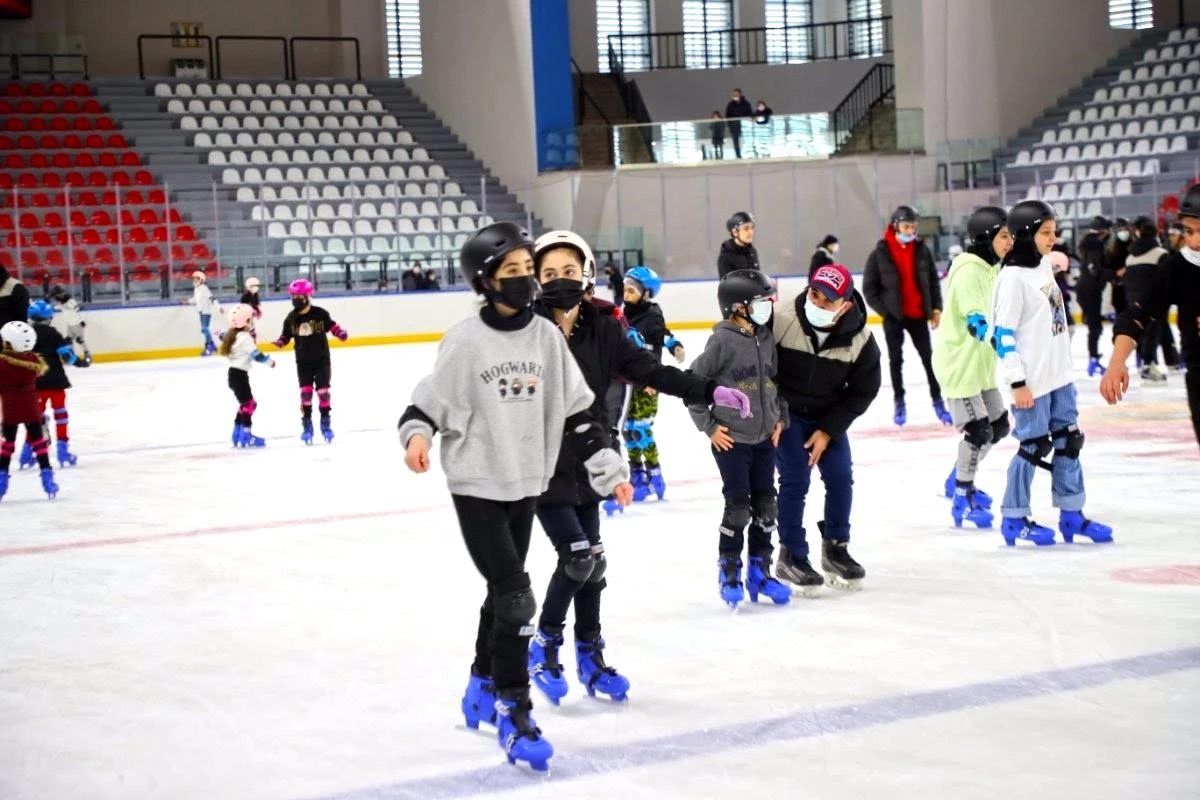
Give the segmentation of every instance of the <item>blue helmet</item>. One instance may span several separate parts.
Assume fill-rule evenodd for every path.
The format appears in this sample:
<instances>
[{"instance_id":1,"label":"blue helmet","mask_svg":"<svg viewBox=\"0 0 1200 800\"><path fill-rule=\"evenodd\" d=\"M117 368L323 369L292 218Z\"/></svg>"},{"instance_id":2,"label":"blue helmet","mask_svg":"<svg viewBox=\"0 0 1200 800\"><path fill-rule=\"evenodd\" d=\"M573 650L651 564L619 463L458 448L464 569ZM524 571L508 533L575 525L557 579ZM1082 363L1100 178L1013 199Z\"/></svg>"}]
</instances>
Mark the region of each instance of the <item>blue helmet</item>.
<instances>
[{"instance_id":1,"label":"blue helmet","mask_svg":"<svg viewBox=\"0 0 1200 800\"><path fill-rule=\"evenodd\" d=\"M637 266L625 272L625 281L633 284L652 299L658 295L662 286L662 281L655 271L645 266Z\"/></svg>"},{"instance_id":2,"label":"blue helmet","mask_svg":"<svg viewBox=\"0 0 1200 800\"><path fill-rule=\"evenodd\" d=\"M52 306L44 300L38 300L31 303L29 307L28 314L29 319L39 321L43 321L52 319L54 314L54 310Z\"/></svg>"}]
</instances>

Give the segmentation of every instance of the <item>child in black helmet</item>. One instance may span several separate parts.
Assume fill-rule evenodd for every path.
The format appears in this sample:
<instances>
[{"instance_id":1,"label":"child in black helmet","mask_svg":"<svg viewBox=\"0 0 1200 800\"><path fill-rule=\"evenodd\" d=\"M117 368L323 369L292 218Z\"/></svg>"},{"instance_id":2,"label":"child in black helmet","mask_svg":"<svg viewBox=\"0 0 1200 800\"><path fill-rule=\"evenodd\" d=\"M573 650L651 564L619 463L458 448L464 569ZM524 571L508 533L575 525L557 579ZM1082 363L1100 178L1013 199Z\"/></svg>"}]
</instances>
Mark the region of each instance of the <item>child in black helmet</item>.
<instances>
[{"instance_id":1,"label":"child in black helmet","mask_svg":"<svg viewBox=\"0 0 1200 800\"><path fill-rule=\"evenodd\" d=\"M901 205L894 211L884 235L868 258L863 274L863 294L868 305L882 316L894 398L894 423L903 426L907 419L903 377L903 346L906 335L912 339L925 371L935 414L945 426L954 422L943 401L940 386L933 370L930 328L937 329L941 319L942 299L938 273L931 252L917 236L919 214L912 206Z\"/></svg>"},{"instance_id":2,"label":"child in black helmet","mask_svg":"<svg viewBox=\"0 0 1200 800\"><path fill-rule=\"evenodd\" d=\"M758 254L753 243L755 232L755 220L749 212L740 211L732 214L725 225L730 237L722 243L718 257L718 277L723 277L731 271L745 269L759 270Z\"/></svg>"},{"instance_id":3,"label":"child in black helmet","mask_svg":"<svg viewBox=\"0 0 1200 800\"><path fill-rule=\"evenodd\" d=\"M418 474L429 469L429 443L435 433L442 433L442 461L468 553L488 584L480 616L475 659L461 709L471 729L483 722L497 725L499 742L511 764L520 759L543 771L554 752L531 717L527 655L536 605L525 563L538 496L546 491L562 446L574 450L596 493L605 497L630 476L605 427L589 413L594 398L559 329L531 310L539 291L533 269L533 239L515 223L499 222L480 229L461 249L463 278L486 300L479 313L455 325L444 335L432 373L418 384L398 426L407 466Z\"/></svg>"},{"instance_id":4,"label":"child in black helmet","mask_svg":"<svg viewBox=\"0 0 1200 800\"><path fill-rule=\"evenodd\" d=\"M1060 510L1059 530L1069 544L1077 534L1099 542L1112 542L1112 528L1084 518L1082 510L1086 498L1080 456L1085 438L1079 427L1066 308L1055 280L1049 255L1055 242L1056 227L1053 209L1039 200L1020 202L1009 212L1007 226L1015 241L995 284L992 315L992 341L1001 362L1003 378L1011 390L1014 435L1021 443L1009 466L1007 487L1001 509L1003 517L1001 532L1010 547L1018 540L1027 540L1039 545L1054 545L1054 531L1033 521L1030 491L1037 467L1051 471L1053 504Z\"/></svg>"}]
</instances>

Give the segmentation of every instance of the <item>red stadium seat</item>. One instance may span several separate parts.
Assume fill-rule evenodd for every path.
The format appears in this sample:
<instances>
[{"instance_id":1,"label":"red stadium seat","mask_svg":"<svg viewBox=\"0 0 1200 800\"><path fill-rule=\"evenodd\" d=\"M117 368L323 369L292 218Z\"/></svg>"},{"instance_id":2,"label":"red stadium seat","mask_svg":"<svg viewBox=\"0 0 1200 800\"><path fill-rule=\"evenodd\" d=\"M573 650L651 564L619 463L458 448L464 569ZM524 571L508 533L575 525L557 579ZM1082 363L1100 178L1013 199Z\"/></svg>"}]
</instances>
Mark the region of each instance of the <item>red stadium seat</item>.
<instances>
[{"instance_id":1,"label":"red stadium seat","mask_svg":"<svg viewBox=\"0 0 1200 800\"><path fill-rule=\"evenodd\" d=\"M166 193L160 189L156 189L148 192L146 201L145 202L152 205L165 205L167 201Z\"/></svg>"},{"instance_id":2,"label":"red stadium seat","mask_svg":"<svg viewBox=\"0 0 1200 800\"><path fill-rule=\"evenodd\" d=\"M82 109L84 113L98 114L103 113L103 108L97 100L93 99L88 99L83 102Z\"/></svg>"},{"instance_id":3,"label":"red stadium seat","mask_svg":"<svg viewBox=\"0 0 1200 800\"><path fill-rule=\"evenodd\" d=\"M108 179L104 172L94 171L88 174L88 185L94 187L103 187L108 185Z\"/></svg>"},{"instance_id":4,"label":"red stadium seat","mask_svg":"<svg viewBox=\"0 0 1200 800\"><path fill-rule=\"evenodd\" d=\"M156 226L151 229L151 240L157 242L167 242L168 240L167 230L165 226Z\"/></svg>"},{"instance_id":5,"label":"red stadium seat","mask_svg":"<svg viewBox=\"0 0 1200 800\"><path fill-rule=\"evenodd\" d=\"M99 162L100 166L110 168L119 166L119 163L114 153L110 151L102 151L99 156Z\"/></svg>"},{"instance_id":6,"label":"red stadium seat","mask_svg":"<svg viewBox=\"0 0 1200 800\"><path fill-rule=\"evenodd\" d=\"M22 213L19 218L20 228L29 231L37 229L42 227L42 222L36 214L30 213Z\"/></svg>"},{"instance_id":7,"label":"red stadium seat","mask_svg":"<svg viewBox=\"0 0 1200 800\"><path fill-rule=\"evenodd\" d=\"M126 186L130 185L130 179L128 173L121 171L115 171L111 177L111 183L118 186Z\"/></svg>"},{"instance_id":8,"label":"red stadium seat","mask_svg":"<svg viewBox=\"0 0 1200 800\"><path fill-rule=\"evenodd\" d=\"M55 169L65 169L73 166L72 159L64 152L58 152L53 154L51 161ZM45 154L38 153L31 156L31 165L37 168L46 168L45 159ZM34 162L34 159L38 159L41 163Z\"/></svg>"},{"instance_id":9,"label":"red stadium seat","mask_svg":"<svg viewBox=\"0 0 1200 800\"><path fill-rule=\"evenodd\" d=\"M140 170L134 173L134 181L137 185L146 186L150 186L154 185L154 179L151 173L145 170Z\"/></svg>"},{"instance_id":10,"label":"red stadium seat","mask_svg":"<svg viewBox=\"0 0 1200 800\"><path fill-rule=\"evenodd\" d=\"M196 236L195 231L190 225L181 225L174 230L175 241L196 241Z\"/></svg>"},{"instance_id":11,"label":"red stadium seat","mask_svg":"<svg viewBox=\"0 0 1200 800\"><path fill-rule=\"evenodd\" d=\"M137 263L140 259L138 252L134 247L129 246L125 246L121 248L122 260L127 265Z\"/></svg>"},{"instance_id":12,"label":"red stadium seat","mask_svg":"<svg viewBox=\"0 0 1200 800\"><path fill-rule=\"evenodd\" d=\"M0 135L0 149L5 150L14 149L17 145L12 138L6 135Z\"/></svg>"},{"instance_id":13,"label":"red stadium seat","mask_svg":"<svg viewBox=\"0 0 1200 800\"><path fill-rule=\"evenodd\" d=\"M30 206L38 208L49 208L57 204L52 199L50 194L41 192L34 192L29 195L30 199Z\"/></svg>"},{"instance_id":14,"label":"red stadium seat","mask_svg":"<svg viewBox=\"0 0 1200 800\"><path fill-rule=\"evenodd\" d=\"M191 248L191 258L198 260L208 260L212 258L212 253L204 242L195 242Z\"/></svg>"},{"instance_id":15,"label":"red stadium seat","mask_svg":"<svg viewBox=\"0 0 1200 800\"><path fill-rule=\"evenodd\" d=\"M100 227L109 227L113 225L112 218L108 211L103 209L99 209L92 212L90 221L93 226Z\"/></svg>"},{"instance_id":16,"label":"red stadium seat","mask_svg":"<svg viewBox=\"0 0 1200 800\"><path fill-rule=\"evenodd\" d=\"M58 148L59 140L56 135L48 134L39 137L37 145L32 144L28 145L29 148L38 147L51 150Z\"/></svg>"},{"instance_id":17,"label":"red stadium seat","mask_svg":"<svg viewBox=\"0 0 1200 800\"><path fill-rule=\"evenodd\" d=\"M123 194L123 203L127 205L143 205L148 202L143 198L141 191L135 189L126 191Z\"/></svg>"},{"instance_id":18,"label":"red stadium seat","mask_svg":"<svg viewBox=\"0 0 1200 800\"><path fill-rule=\"evenodd\" d=\"M118 228L114 227L110 227L105 230L104 239L107 244L118 245L121 243L120 238L120 232Z\"/></svg>"},{"instance_id":19,"label":"red stadium seat","mask_svg":"<svg viewBox=\"0 0 1200 800\"><path fill-rule=\"evenodd\" d=\"M5 164L8 169L23 169L25 166L25 160L23 156L16 154L9 154L5 160Z\"/></svg>"},{"instance_id":20,"label":"red stadium seat","mask_svg":"<svg viewBox=\"0 0 1200 800\"><path fill-rule=\"evenodd\" d=\"M13 257L9 252L0 249L0 266L11 271L15 271L16 266Z\"/></svg>"},{"instance_id":21,"label":"red stadium seat","mask_svg":"<svg viewBox=\"0 0 1200 800\"><path fill-rule=\"evenodd\" d=\"M159 221L158 217L154 209L150 208L143 208L138 215L138 222L145 225L157 225Z\"/></svg>"},{"instance_id":22,"label":"red stadium seat","mask_svg":"<svg viewBox=\"0 0 1200 800\"><path fill-rule=\"evenodd\" d=\"M81 149L83 146L82 142L79 136L75 134L68 134L63 137L62 143L62 147L68 149Z\"/></svg>"},{"instance_id":23,"label":"red stadium seat","mask_svg":"<svg viewBox=\"0 0 1200 800\"><path fill-rule=\"evenodd\" d=\"M105 117L100 117L96 122L95 129L106 131L116 130L116 126L112 119Z\"/></svg>"},{"instance_id":24,"label":"red stadium seat","mask_svg":"<svg viewBox=\"0 0 1200 800\"><path fill-rule=\"evenodd\" d=\"M154 264L160 264L166 260L162 252L158 246L154 245L147 245L143 251L143 258L147 263Z\"/></svg>"},{"instance_id":25,"label":"red stadium seat","mask_svg":"<svg viewBox=\"0 0 1200 800\"><path fill-rule=\"evenodd\" d=\"M88 228L83 230L80 236L80 243L87 245L98 245L102 243L99 233L96 230Z\"/></svg>"},{"instance_id":26,"label":"red stadium seat","mask_svg":"<svg viewBox=\"0 0 1200 800\"><path fill-rule=\"evenodd\" d=\"M21 149L34 149L38 147L38 145L34 137L27 135L18 136L17 147Z\"/></svg>"},{"instance_id":27,"label":"red stadium seat","mask_svg":"<svg viewBox=\"0 0 1200 800\"><path fill-rule=\"evenodd\" d=\"M75 155L75 162L77 166L91 168L96 166L96 163L90 152L82 152Z\"/></svg>"},{"instance_id":28,"label":"red stadium seat","mask_svg":"<svg viewBox=\"0 0 1200 800\"><path fill-rule=\"evenodd\" d=\"M44 263L48 266L58 268L65 266L65 260L61 251L57 249L50 249L44 253Z\"/></svg>"},{"instance_id":29,"label":"red stadium seat","mask_svg":"<svg viewBox=\"0 0 1200 800\"><path fill-rule=\"evenodd\" d=\"M8 115L9 114L16 113L14 110L15 106L7 100L0 100L0 114Z\"/></svg>"},{"instance_id":30,"label":"red stadium seat","mask_svg":"<svg viewBox=\"0 0 1200 800\"><path fill-rule=\"evenodd\" d=\"M136 219L131 210L127 208L123 208L120 212L120 224L124 227L131 227L136 225L137 223Z\"/></svg>"},{"instance_id":31,"label":"red stadium seat","mask_svg":"<svg viewBox=\"0 0 1200 800\"><path fill-rule=\"evenodd\" d=\"M74 171L67 174L64 179L64 182L67 186L78 187L86 185L86 181L84 175L79 172Z\"/></svg>"},{"instance_id":32,"label":"red stadium seat","mask_svg":"<svg viewBox=\"0 0 1200 800\"><path fill-rule=\"evenodd\" d=\"M42 230L37 230L32 233L31 241L33 247L50 247L53 243L48 233Z\"/></svg>"},{"instance_id":33,"label":"red stadium seat","mask_svg":"<svg viewBox=\"0 0 1200 800\"><path fill-rule=\"evenodd\" d=\"M67 117L53 117L51 120L50 129L57 131L66 131L70 129L70 123ZM81 120L86 118L76 118L76 121Z\"/></svg>"},{"instance_id":34,"label":"red stadium seat","mask_svg":"<svg viewBox=\"0 0 1200 800\"><path fill-rule=\"evenodd\" d=\"M23 87L17 83L11 82L7 84L6 83L4 95L10 97L18 97L24 95Z\"/></svg>"},{"instance_id":35,"label":"red stadium seat","mask_svg":"<svg viewBox=\"0 0 1200 800\"><path fill-rule=\"evenodd\" d=\"M72 210L69 215L70 224L72 228L85 228L88 224L88 220L83 212L76 210Z\"/></svg>"},{"instance_id":36,"label":"red stadium seat","mask_svg":"<svg viewBox=\"0 0 1200 800\"><path fill-rule=\"evenodd\" d=\"M27 269L37 267L39 264L39 255L31 250L24 250L21 255L21 263L23 268Z\"/></svg>"},{"instance_id":37,"label":"red stadium seat","mask_svg":"<svg viewBox=\"0 0 1200 800\"><path fill-rule=\"evenodd\" d=\"M50 85L49 90L50 95L58 97L64 97L69 95L69 90L64 84L56 82Z\"/></svg>"},{"instance_id":38,"label":"red stadium seat","mask_svg":"<svg viewBox=\"0 0 1200 800\"><path fill-rule=\"evenodd\" d=\"M93 129L91 121L86 117L75 117L73 123L73 128L78 131L88 131ZM61 129L66 130L65 126Z\"/></svg>"},{"instance_id":39,"label":"red stadium seat","mask_svg":"<svg viewBox=\"0 0 1200 800\"><path fill-rule=\"evenodd\" d=\"M141 162L137 154L131 151L127 151L121 155L121 164L125 166L140 166Z\"/></svg>"},{"instance_id":40,"label":"red stadium seat","mask_svg":"<svg viewBox=\"0 0 1200 800\"><path fill-rule=\"evenodd\" d=\"M128 230L126 236L126 241L133 243L143 244L149 241L145 229L141 227L133 227Z\"/></svg>"},{"instance_id":41,"label":"red stadium seat","mask_svg":"<svg viewBox=\"0 0 1200 800\"><path fill-rule=\"evenodd\" d=\"M86 146L91 149L100 149L105 146L103 138L97 134L88 134L85 140Z\"/></svg>"},{"instance_id":42,"label":"red stadium seat","mask_svg":"<svg viewBox=\"0 0 1200 800\"><path fill-rule=\"evenodd\" d=\"M6 213L0 213L0 230L15 230L14 220L12 214Z\"/></svg>"},{"instance_id":43,"label":"red stadium seat","mask_svg":"<svg viewBox=\"0 0 1200 800\"><path fill-rule=\"evenodd\" d=\"M111 134L108 138L108 147L113 148L124 148L128 146L127 142L122 134Z\"/></svg>"},{"instance_id":44,"label":"red stadium seat","mask_svg":"<svg viewBox=\"0 0 1200 800\"><path fill-rule=\"evenodd\" d=\"M70 88L70 93L75 96L79 97L80 96L86 97L92 94L87 85L83 83L74 83Z\"/></svg>"},{"instance_id":45,"label":"red stadium seat","mask_svg":"<svg viewBox=\"0 0 1200 800\"><path fill-rule=\"evenodd\" d=\"M63 217L57 212L52 212L46 214L43 218L43 226L47 228L60 228L64 227Z\"/></svg>"},{"instance_id":46,"label":"red stadium seat","mask_svg":"<svg viewBox=\"0 0 1200 800\"><path fill-rule=\"evenodd\" d=\"M172 207L173 208L168 209L167 216L167 220L172 224L181 224L183 220L178 210Z\"/></svg>"},{"instance_id":47,"label":"red stadium seat","mask_svg":"<svg viewBox=\"0 0 1200 800\"><path fill-rule=\"evenodd\" d=\"M48 188L61 188L63 184L62 180L57 173L44 173L42 176L41 186Z\"/></svg>"},{"instance_id":48,"label":"red stadium seat","mask_svg":"<svg viewBox=\"0 0 1200 800\"><path fill-rule=\"evenodd\" d=\"M110 248L102 247L95 251L94 259L94 263L97 264L112 265L116 260Z\"/></svg>"},{"instance_id":49,"label":"red stadium seat","mask_svg":"<svg viewBox=\"0 0 1200 800\"><path fill-rule=\"evenodd\" d=\"M56 114L54 113L75 114L80 113L79 105L73 100L65 100L60 103L56 103L52 101L44 101L42 104L43 113Z\"/></svg>"},{"instance_id":50,"label":"red stadium seat","mask_svg":"<svg viewBox=\"0 0 1200 800\"><path fill-rule=\"evenodd\" d=\"M14 184L11 175L7 172L0 171L0 189L8 190L12 188Z\"/></svg>"}]
</instances>

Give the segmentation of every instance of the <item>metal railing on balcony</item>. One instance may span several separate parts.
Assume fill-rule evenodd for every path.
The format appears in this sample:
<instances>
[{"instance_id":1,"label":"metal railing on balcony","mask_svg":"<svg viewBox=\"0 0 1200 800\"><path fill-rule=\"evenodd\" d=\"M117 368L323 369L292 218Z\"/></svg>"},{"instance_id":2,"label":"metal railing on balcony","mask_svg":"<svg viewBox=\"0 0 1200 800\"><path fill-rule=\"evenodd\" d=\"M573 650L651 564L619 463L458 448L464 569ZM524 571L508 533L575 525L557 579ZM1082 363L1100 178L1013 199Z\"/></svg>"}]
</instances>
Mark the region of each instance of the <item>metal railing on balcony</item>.
<instances>
[{"instance_id":1,"label":"metal railing on balcony","mask_svg":"<svg viewBox=\"0 0 1200 800\"><path fill-rule=\"evenodd\" d=\"M660 32L641 34L615 34L609 36L609 70L701 69L766 64L781 64L882 57L893 53L892 16L782 27L739 28L722 31L694 32ZM620 55L639 54L627 64L621 63Z\"/></svg>"}]
</instances>

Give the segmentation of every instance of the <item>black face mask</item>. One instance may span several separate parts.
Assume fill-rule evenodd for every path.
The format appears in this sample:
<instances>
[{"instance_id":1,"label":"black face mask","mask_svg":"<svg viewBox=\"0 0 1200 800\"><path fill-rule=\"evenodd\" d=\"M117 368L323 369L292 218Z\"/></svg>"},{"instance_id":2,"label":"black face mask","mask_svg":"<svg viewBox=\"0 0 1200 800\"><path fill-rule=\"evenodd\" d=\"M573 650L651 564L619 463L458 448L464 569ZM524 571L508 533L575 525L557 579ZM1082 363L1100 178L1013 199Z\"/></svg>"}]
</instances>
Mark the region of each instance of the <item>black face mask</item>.
<instances>
[{"instance_id":1,"label":"black face mask","mask_svg":"<svg viewBox=\"0 0 1200 800\"><path fill-rule=\"evenodd\" d=\"M307 298L301 297L294 297L291 301L294 308L298 310L303 310L308 304Z\"/></svg>"},{"instance_id":2,"label":"black face mask","mask_svg":"<svg viewBox=\"0 0 1200 800\"><path fill-rule=\"evenodd\" d=\"M499 278L500 287L498 291L492 289L488 293L488 299L494 303L500 303L512 309L520 310L529 307L538 297L540 293L540 286L532 276Z\"/></svg>"},{"instance_id":3,"label":"black face mask","mask_svg":"<svg viewBox=\"0 0 1200 800\"><path fill-rule=\"evenodd\" d=\"M542 285L542 299L548 305L559 310L570 310L576 307L582 302L585 291L583 282L566 278L557 278Z\"/></svg>"}]
</instances>

